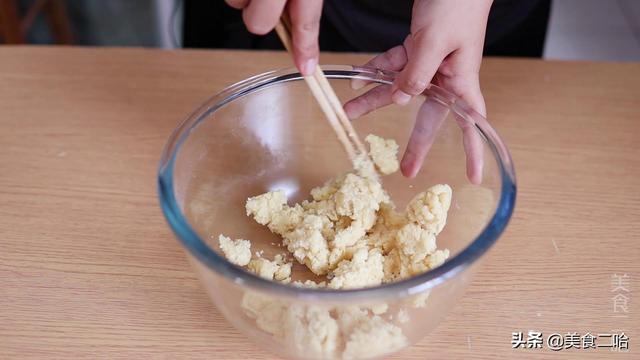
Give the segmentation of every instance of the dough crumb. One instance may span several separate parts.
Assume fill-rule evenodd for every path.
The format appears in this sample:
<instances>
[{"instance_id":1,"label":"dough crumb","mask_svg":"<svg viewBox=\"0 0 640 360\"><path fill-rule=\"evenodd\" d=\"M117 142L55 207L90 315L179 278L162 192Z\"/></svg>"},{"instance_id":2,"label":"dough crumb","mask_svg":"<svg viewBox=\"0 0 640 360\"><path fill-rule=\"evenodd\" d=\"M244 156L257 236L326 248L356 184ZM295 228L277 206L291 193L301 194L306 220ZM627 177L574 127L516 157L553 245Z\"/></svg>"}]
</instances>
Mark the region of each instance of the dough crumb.
<instances>
[{"instance_id":1,"label":"dough crumb","mask_svg":"<svg viewBox=\"0 0 640 360\"><path fill-rule=\"evenodd\" d=\"M307 354L315 358L334 358L337 347L339 343L339 330L337 322L330 314L329 310L319 307L297 305L293 305L288 308L283 317L283 331L285 341L289 343L289 347L295 349L296 352Z\"/></svg>"},{"instance_id":2,"label":"dough crumb","mask_svg":"<svg viewBox=\"0 0 640 360\"><path fill-rule=\"evenodd\" d=\"M373 353L378 356L396 351L408 345L408 341L402 332L401 328L383 320L379 315L375 315L368 320L359 322L346 339L345 349L342 355L343 359L358 359L371 357Z\"/></svg>"},{"instance_id":3,"label":"dough crumb","mask_svg":"<svg viewBox=\"0 0 640 360\"><path fill-rule=\"evenodd\" d=\"M416 308L423 308L426 304L427 301L430 294L429 290L414 296L411 302L413 307Z\"/></svg>"},{"instance_id":4,"label":"dough crumb","mask_svg":"<svg viewBox=\"0 0 640 360\"><path fill-rule=\"evenodd\" d=\"M220 248L227 259L232 263L239 266L244 266L248 265L251 259L251 245L250 241L241 239L233 240L223 235L219 235L218 240Z\"/></svg>"},{"instance_id":5,"label":"dough crumb","mask_svg":"<svg viewBox=\"0 0 640 360\"><path fill-rule=\"evenodd\" d=\"M339 263L336 269L332 273L333 277L329 283L329 287L335 289L349 289L375 286L381 284L384 276L383 267L383 259L382 255L378 249L367 250L366 248L360 248L353 256L351 260L344 260Z\"/></svg>"},{"instance_id":6,"label":"dough crumb","mask_svg":"<svg viewBox=\"0 0 640 360\"><path fill-rule=\"evenodd\" d=\"M394 139L384 139L378 136L371 134L369 134L365 139L370 148L369 153L376 167L380 172L381 174L386 175L396 172L399 168L399 162L397 159L398 145Z\"/></svg>"},{"instance_id":7,"label":"dough crumb","mask_svg":"<svg viewBox=\"0 0 640 360\"><path fill-rule=\"evenodd\" d=\"M419 194L411 200L407 208L407 219L418 224L435 235L439 234L446 224L447 214L450 207L452 196L452 191L448 184L440 184L432 187L426 191Z\"/></svg>"},{"instance_id":8,"label":"dough crumb","mask_svg":"<svg viewBox=\"0 0 640 360\"><path fill-rule=\"evenodd\" d=\"M270 192L247 199L246 206L247 215L249 215L253 217L255 221L262 225L266 225L273 220L274 215L282 211L287 199L284 191L279 190L279 191Z\"/></svg>"},{"instance_id":9,"label":"dough crumb","mask_svg":"<svg viewBox=\"0 0 640 360\"><path fill-rule=\"evenodd\" d=\"M291 284L299 287L310 288L322 288L326 287L326 282L320 282L318 283L311 280L307 280L303 282L299 281L295 281Z\"/></svg>"},{"instance_id":10,"label":"dough crumb","mask_svg":"<svg viewBox=\"0 0 640 360\"><path fill-rule=\"evenodd\" d=\"M409 318L408 313L404 308L397 313L397 321L402 324L404 324L409 322Z\"/></svg>"},{"instance_id":11,"label":"dough crumb","mask_svg":"<svg viewBox=\"0 0 640 360\"><path fill-rule=\"evenodd\" d=\"M389 307L388 304L384 303L380 303L372 306L370 308L373 314L378 315L380 315L386 313Z\"/></svg>"},{"instance_id":12,"label":"dough crumb","mask_svg":"<svg viewBox=\"0 0 640 360\"><path fill-rule=\"evenodd\" d=\"M285 282L290 281L292 267L292 263L285 261L282 255L276 255L273 261L262 258L258 258L251 260L248 264L248 269L259 276L268 280L285 281Z\"/></svg>"}]
</instances>

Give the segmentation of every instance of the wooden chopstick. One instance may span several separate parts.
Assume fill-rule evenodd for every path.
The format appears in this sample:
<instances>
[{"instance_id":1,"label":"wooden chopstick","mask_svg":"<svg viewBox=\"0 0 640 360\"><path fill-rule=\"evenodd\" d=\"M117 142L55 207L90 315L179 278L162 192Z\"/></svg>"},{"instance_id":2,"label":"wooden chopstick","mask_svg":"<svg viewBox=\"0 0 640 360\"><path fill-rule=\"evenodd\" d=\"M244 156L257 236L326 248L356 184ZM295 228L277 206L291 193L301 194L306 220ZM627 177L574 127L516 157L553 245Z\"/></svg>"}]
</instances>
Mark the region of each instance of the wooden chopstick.
<instances>
[{"instance_id":1,"label":"wooden chopstick","mask_svg":"<svg viewBox=\"0 0 640 360\"><path fill-rule=\"evenodd\" d=\"M313 75L304 77L305 80L316 100L325 114L329 122L352 162L355 162L356 157L360 154L366 155L366 150L359 138L346 114L335 92L326 78L319 65L317 65ZM276 27L276 31L287 51L292 54L290 22L285 12Z\"/></svg>"},{"instance_id":2,"label":"wooden chopstick","mask_svg":"<svg viewBox=\"0 0 640 360\"><path fill-rule=\"evenodd\" d=\"M357 150L362 154L366 154L366 150L359 138L352 125L350 120L346 114L343 107L336 94L323 72L320 66L316 66L314 77L319 83L331 105L334 111L350 138L356 146Z\"/></svg>"}]
</instances>

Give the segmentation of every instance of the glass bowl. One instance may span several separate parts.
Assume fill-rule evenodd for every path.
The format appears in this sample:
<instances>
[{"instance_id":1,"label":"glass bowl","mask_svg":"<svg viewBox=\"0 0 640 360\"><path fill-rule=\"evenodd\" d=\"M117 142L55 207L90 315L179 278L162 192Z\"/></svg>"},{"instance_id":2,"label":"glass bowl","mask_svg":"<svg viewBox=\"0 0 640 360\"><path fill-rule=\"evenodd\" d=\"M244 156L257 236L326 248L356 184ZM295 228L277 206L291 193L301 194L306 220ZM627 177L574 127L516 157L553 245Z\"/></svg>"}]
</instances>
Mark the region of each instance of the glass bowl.
<instances>
[{"instance_id":1,"label":"glass bowl","mask_svg":"<svg viewBox=\"0 0 640 360\"><path fill-rule=\"evenodd\" d=\"M422 168L414 179L404 178L399 172L383 178L383 185L399 209L403 209L413 196L438 183L450 184L454 192L446 226L437 238L438 248L449 248L450 256L444 264L420 275L375 287L349 290L298 287L266 280L228 262L219 251L218 234L252 240L252 251L261 251L268 259L283 251L279 238L246 216L244 205L247 198L272 190L285 190L290 204L307 199L310 189L351 168L349 160L301 76L296 70L286 69L258 75L228 87L208 100L179 126L169 138L162 155L158 177L160 203L167 221L184 248L204 287L219 310L231 324L268 350L288 358L375 358L397 351L418 341L435 328L462 295L481 259L505 229L513 211L516 194L515 172L508 150L488 122L462 101L446 91L433 85L406 106L389 105L352 121L361 138L370 133L397 140L403 153L417 116L431 117L433 143ZM396 73L351 66L325 66L323 69L343 104L368 89L353 90L349 84L352 79L366 80L375 85L391 84ZM467 126L481 139L484 158L481 185L472 184L467 178L465 168L466 161L460 125ZM302 271L302 265L294 264L294 273Z\"/></svg>"}]
</instances>

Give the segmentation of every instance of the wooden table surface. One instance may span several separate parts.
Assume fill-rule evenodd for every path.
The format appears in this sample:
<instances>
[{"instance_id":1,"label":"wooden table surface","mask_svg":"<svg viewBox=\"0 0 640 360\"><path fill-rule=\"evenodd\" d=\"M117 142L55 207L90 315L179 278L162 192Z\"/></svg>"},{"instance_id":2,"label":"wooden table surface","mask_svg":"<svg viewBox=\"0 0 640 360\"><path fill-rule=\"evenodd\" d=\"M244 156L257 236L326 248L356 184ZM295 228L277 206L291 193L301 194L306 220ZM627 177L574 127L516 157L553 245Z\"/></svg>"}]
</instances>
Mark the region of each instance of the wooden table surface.
<instances>
[{"instance_id":1,"label":"wooden table surface","mask_svg":"<svg viewBox=\"0 0 640 360\"><path fill-rule=\"evenodd\" d=\"M39 47L0 47L0 359L59 358L232 359L273 358L229 325L209 301L162 217L156 197L156 168L163 143L178 122L209 95L250 75L291 64L285 53L247 53L223 51L170 51L131 49L90 49ZM517 208L508 230L490 253L466 295L434 333L415 346L397 355L395 359L488 359L521 356L533 358L640 358L640 121L640 64L564 62L526 60L486 59L482 71L482 83L492 123L510 147L516 166L519 185ZM629 337L630 353L618 353L605 349L583 350L511 349L511 332L537 330L544 334L625 332ZM363 63L367 55L323 54L323 63ZM627 313L613 311L613 297L620 293L627 297ZM627 291L613 288L612 275L628 275Z\"/></svg>"}]
</instances>

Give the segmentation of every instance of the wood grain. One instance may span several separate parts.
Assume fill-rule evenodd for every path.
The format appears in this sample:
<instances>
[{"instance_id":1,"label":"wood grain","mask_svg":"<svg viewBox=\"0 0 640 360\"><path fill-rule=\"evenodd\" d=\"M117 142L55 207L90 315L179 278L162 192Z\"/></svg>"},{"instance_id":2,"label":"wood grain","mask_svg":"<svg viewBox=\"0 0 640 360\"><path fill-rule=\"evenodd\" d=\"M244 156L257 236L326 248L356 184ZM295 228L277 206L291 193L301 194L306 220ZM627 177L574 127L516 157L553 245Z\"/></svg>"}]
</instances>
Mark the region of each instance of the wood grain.
<instances>
[{"instance_id":1,"label":"wood grain","mask_svg":"<svg viewBox=\"0 0 640 360\"><path fill-rule=\"evenodd\" d=\"M227 85L259 72L290 65L288 54L267 52L260 54L225 51L168 51L133 49L86 49L55 47L0 47L0 359L70 358L221 359L272 358L227 324L205 295L161 215L156 199L155 172L162 145L175 125L208 96ZM415 346L394 357L398 359L452 358L483 359L520 357L533 358L636 358L640 332L640 222L640 64L553 62L525 60L486 59L481 75L491 121L511 148L518 172L519 190L517 209L509 228L487 258L463 300L434 333ZM511 350L511 332L534 329L547 333L624 331L630 338L631 353L620 354L606 350ZM629 314L624 319L612 311L611 276L615 273L631 275ZM364 63L366 55L323 54L323 63Z\"/></svg>"}]
</instances>

